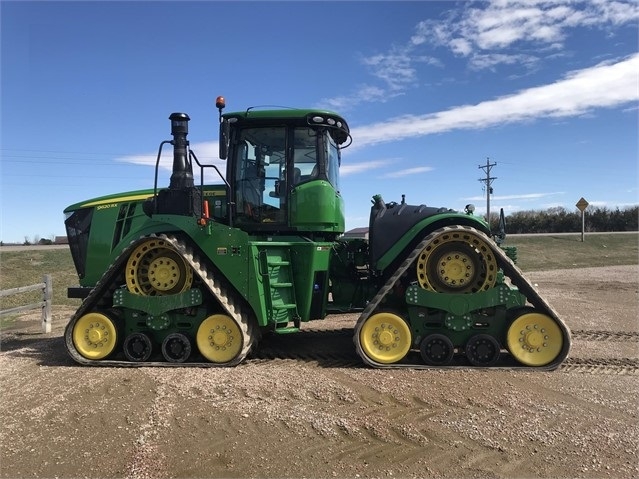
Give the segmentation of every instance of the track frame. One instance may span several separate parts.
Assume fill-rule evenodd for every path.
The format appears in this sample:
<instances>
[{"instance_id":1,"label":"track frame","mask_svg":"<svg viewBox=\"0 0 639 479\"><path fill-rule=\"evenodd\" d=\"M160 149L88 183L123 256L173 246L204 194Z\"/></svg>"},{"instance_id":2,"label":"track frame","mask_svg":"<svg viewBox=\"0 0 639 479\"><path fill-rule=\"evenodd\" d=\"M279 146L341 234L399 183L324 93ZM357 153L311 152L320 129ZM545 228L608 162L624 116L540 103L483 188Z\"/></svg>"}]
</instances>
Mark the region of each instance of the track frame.
<instances>
[{"instance_id":1,"label":"track frame","mask_svg":"<svg viewBox=\"0 0 639 479\"><path fill-rule=\"evenodd\" d=\"M360 334L366 321L382 307L385 299L389 296L404 274L414 265L424 248L436 238L442 234L469 233L482 237L487 235L470 226L462 225L453 225L439 228L426 235L414 248L378 291L361 313L355 325L353 339L357 353L366 365L375 368L386 369L401 368L405 369L462 368L477 368L482 366L462 365L434 366L410 361L414 355L408 354L405 359L397 363L387 364L374 361L365 353L361 343ZM486 243L489 247L505 277L518 289L528 303L537 310L551 317L557 324L561 332L563 340L561 350L557 357L548 364L541 366L528 366L521 364L510 364L505 359L511 355L502 351L502 359L495 365L485 366L492 369L497 368L503 369L551 371L557 369L568 357L572 342L570 330L566 324L548 302L544 300L532 283L528 281L523 273L499 246L486 236Z\"/></svg>"}]
</instances>

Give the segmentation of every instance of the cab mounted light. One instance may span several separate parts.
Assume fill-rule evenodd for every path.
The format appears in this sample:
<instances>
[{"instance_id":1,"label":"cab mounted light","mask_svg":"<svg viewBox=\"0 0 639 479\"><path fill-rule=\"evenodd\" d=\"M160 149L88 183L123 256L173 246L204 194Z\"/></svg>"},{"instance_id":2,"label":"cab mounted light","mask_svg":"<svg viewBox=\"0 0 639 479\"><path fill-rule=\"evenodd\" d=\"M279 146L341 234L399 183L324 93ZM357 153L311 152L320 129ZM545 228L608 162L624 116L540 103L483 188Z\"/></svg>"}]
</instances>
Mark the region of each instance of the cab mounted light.
<instances>
[{"instance_id":1,"label":"cab mounted light","mask_svg":"<svg viewBox=\"0 0 639 479\"><path fill-rule=\"evenodd\" d=\"M222 96L217 96L215 105L219 112L219 118L220 124L222 121L222 111L225 107L226 106L225 102L225 98Z\"/></svg>"}]
</instances>

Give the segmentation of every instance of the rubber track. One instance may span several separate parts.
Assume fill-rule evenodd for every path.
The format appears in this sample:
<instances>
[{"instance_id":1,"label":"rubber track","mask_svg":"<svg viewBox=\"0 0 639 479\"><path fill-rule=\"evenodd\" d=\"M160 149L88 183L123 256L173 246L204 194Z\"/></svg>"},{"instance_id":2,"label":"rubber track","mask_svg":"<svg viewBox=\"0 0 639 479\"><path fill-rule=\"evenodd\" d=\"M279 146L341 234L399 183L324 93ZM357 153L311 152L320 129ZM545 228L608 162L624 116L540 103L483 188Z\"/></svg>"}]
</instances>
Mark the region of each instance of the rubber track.
<instances>
[{"instance_id":1,"label":"rubber track","mask_svg":"<svg viewBox=\"0 0 639 479\"><path fill-rule=\"evenodd\" d=\"M567 326L559 317L557 313L540 295L534 286L526 279L521 271L506 254L503 250L484 234L469 226L458 225L456 226L446 226L434 231L425 237L414 249L369 303L361 314L356 324L353 339L358 354L367 365L375 368L386 369L408 368L415 369L438 369L440 367L417 363L405 363L383 364L372 360L364 353L359 340L361 328L402 275L414 264L421 251L436 237L445 233L472 233L480 237L485 237L488 244L496 258L498 265L509 279L535 308L554 319L559 327L564 337L562 349L554 361L544 366L533 367L521 365L513 366L490 366L489 369L532 370L550 371L557 369L568 356L571 344L571 333ZM458 367L466 369L471 366L460 366ZM458 366L447 366L445 368L454 368Z\"/></svg>"},{"instance_id":2,"label":"rubber track","mask_svg":"<svg viewBox=\"0 0 639 479\"><path fill-rule=\"evenodd\" d=\"M148 366L159 367L226 367L238 365L247 355L255 344L257 339L253 322L248 319L252 316L239 305L235 303L228 293L228 286L223 279L214 277L188 245L177 237L170 235L151 235L134 240L118 257L110 266L81 305L65 328L65 345L71 358L80 364L93 366L144 367ZM150 239L163 240L172 245L187 262L208 288L211 293L220 303L228 315L232 317L241 328L243 339L243 345L241 350L234 360L226 363L198 362L184 362L180 363L152 361L146 362L137 362L105 359L91 360L84 357L78 353L73 343L72 333L75 323L86 313L97 307L110 307L113 293L123 282L117 279L122 278L125 264L131 252L139 245Z\"/></svg>"}]
</instances>

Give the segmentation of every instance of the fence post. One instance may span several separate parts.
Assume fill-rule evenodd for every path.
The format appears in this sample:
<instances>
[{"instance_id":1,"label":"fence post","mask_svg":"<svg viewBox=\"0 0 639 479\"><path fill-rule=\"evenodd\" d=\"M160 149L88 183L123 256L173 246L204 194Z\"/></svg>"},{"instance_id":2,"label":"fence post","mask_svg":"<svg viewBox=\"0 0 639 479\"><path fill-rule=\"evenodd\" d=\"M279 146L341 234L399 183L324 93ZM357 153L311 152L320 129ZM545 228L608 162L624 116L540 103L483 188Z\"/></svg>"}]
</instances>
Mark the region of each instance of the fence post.
<instances>
[{"instance_id":1,"label":"fence post","mask_svg":"<svg viewBox=\"0 0 639 479\"><path fill-rule=\"evenodd\" d=\"M43 332L47 333L51 333L52 315L52 277L50 274L46 274L43 279L44 283L43 294L42 319L42 326Z\"/></svg>"}]
</instances>

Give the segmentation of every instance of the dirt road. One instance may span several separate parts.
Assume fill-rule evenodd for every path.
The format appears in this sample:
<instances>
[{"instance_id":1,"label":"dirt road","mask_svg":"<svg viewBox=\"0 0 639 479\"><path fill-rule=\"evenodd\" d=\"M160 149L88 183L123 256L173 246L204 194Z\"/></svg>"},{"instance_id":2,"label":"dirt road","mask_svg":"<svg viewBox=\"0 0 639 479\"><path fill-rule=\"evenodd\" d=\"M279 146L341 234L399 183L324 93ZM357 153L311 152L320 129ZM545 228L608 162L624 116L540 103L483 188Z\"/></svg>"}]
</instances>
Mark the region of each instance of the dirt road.
<instances>
[{"instance_id":1,"label":"dirt road","mask_svg":"<svg viewBox=\"0 0 639 479\"><path fill-rule=\"evenodd\" d=\"M56 310L53 334L41 334L36 320L32 328L4 333L0 355L0 477L93 478L119 477L144 478L192 477L259 478L338 478L590 477L633 478L639 476L639 387L639 268L630 266L532 273L527 274L572 329L574 344L570 358L555 372L451 369L427 370L375 370L363 367L353 354L297 354L295 359L269 359L268 349L287 345L264 343L262 352L239 367L228 369L142 368L90 368L76 366L65 354L61 334L70 311ZM354 316L335 316L307 327L314 331L283 337L293 351L350 351Z\"/></svg>"}]
</instances>

